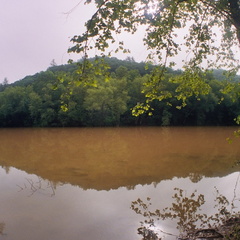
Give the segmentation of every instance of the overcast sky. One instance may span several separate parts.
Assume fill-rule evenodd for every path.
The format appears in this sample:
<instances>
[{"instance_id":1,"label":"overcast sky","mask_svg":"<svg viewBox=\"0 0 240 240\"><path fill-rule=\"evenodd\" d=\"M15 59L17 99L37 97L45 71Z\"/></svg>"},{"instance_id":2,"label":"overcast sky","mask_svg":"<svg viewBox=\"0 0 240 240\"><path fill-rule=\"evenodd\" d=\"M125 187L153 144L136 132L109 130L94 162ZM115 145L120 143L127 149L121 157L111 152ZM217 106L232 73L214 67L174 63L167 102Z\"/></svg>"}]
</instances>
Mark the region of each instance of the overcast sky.
<instances>
[{"instance_id":1,"label":"overcast sky","mask_svg":"<svg viewBox=\"0 0 240 240\"><path fill-rule=\"evenodd\" d=\"M80 0L40 0L36 1L32 0L0 0L1 5L0 12L0 84L6 77L10 83L21 79L28 75L32 75L40 71L44 71L49 67L52 60L54 59L57 65L66 64L69 59L77 60L83 56L75 54L68 55L67 51L71 44L70 39L75 35L80 35L84 30L84 22L91 17L94 12L94 6L83 4L85 0L79 5ZM132 50L131 54L125 55L116 55L119 59L124 59L128 56L132 56L137 62L146 60L147 52L142 43L142 39L145 32L140 29L134 36L128 35L118 36L118 40L124 40L127 47ZM181 57L173 59L177 64L177 68L182 68ZM77 6L70 14L65 14Z\"/></svg>"},{"instance_id":2,"label":"overcast sky","mask_svg":"<svg viewBox=\"0 0 240 240\"><path fill-rule=\"evenodd\" d=\"M0 0L1 4L0 13L0 83L4 81L5 76L10 83L23 78L28 75L32 75L38 72L46 70L50 65L53 58L58 65L65 64L71 58L75 60L81 58L81 56L75 55L70 55L66 52L71 45L70 40L74 35L82 33L84 29L84 23L91 15L94 11L93 6L87 6L82 4L75 9L71 14L64 14L76 6L80 0L43 0L39 1L29 0ZM146 59L146 51L141 45L139 35L134 38L128 39L128 43L133 45L133 50L132 54L136 61L141 61ZM119 56L119 58L124 58L128 56Z\"/></svg>"}]
</instances>

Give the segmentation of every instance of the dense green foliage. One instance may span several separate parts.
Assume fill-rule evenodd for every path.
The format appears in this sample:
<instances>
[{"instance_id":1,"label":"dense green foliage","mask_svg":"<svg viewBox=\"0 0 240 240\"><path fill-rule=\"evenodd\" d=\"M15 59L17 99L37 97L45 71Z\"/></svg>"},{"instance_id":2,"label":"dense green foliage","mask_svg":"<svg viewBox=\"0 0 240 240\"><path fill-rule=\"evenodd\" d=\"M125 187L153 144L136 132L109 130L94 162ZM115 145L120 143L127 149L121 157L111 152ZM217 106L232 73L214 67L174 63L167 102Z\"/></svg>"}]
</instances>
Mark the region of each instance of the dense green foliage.
<instances>
[{"instance_id":1,"label":"dense green foliage","mask_svg":"<svg viewBox=\"0 0 240 240\"><path fill-rule=\"evenodd\" d=\"M171 97L168 99L157 100L153 102L154 111L153 115L145 113L139 116L133 116L132 109L136 104L145 100L145 96L142 92L144 85L152 75L151 72L154 71L154 66L150 65L146 71L143 63L137 63L132 60L121 61L114 58L107 59L110 65L109 74L109 80L105 82L105 78L100 76L91 84L71 85L73 73L77 67L73 64L50 67L47 71L38 73L32 76L28 76L21 80L12 84L5 85L1 85L0 100L0 127L24 127L37 126L46 127L69 126L105 126L164 125L234 125L233 119L240 113L238 96L232 95L232 90L240 87L238 78L233 79L230 85L225 83L223 72L219 70L211 72L203 76L203 85L206 81L211 87L207 94L189 95L186 99L179 95L178 89L185 86L183 82L185 73L179 70L175 71L168 69L167 78L163 83L164 89ZM186 102L186 107L182 105Z\"/></svg>"},{"instance_id":2,"label":"dense green foliage","mask_svg":"<svg viewBox=\"0 0 240 240\"><path fill-rule=\"evenodd\" d=\"M86 30L74 36L71 40L74 46L68 50L82 55L86 62L88 61L88 56L93 49L99 55L107 56L111 55L114 50L114 44L118 45L115 52L121 51L128 52L132 49L126 49L124 44L127 40L122 37L121 32L127 32L133 34L140 29L145 32L143 39L138 39L143 42L148 51L148 60L157 62L159 67L158 72L153 74L151 78L147 81L148 88L144 90L146 101L136 106L134 114L137 115L152 109L152 102L157 99L170 98L169 92L165 92L162 83L166 78L165 73L166 67L171 67L176 64L176 59L183 61L183 67L186 71L184 78L185 86L178 89L179 93L183 93L182 98L187 97L188 92L185 92L186 88L191 90L193 94L206 93L211 86L207 84L202 84L202 72L207 69L218 68L223 68L228 69L230 74L236 72L240 69L239 57L240 35L240 7L239 0L217 0L213 1L199 0L122 0L118 1L114 0L86 0L84 4L93 4L94 13L85 24ZM79 67L79 78L87 81L85 72L89 70L89 65L83 62Z\"/></svg>"},{"instance_id":3,"label":"dense green foliage","mask_svg":"<svg viewBox=\"0 0 240 240\"><path fill-rule=\"evenodd\" d=\"M160 60L160 64L166 65L166 58L177 56L183 46L192 54L185 62L188 68L198 67L206 58L208 65L217 64L222 64L229 66L229 64L236 60L231 47L240 43L240 9L239 0L218 0L214 1L196 0L124 0L120 1L110 0L105 1L99 0L86 0L84 4L93 4L96 10L90 19L85 23L86 31L72 38L73 46L70 51L78 53L82 53L87 57L89 50L93 49L97 49L105 54L108 47L119 39L115 37L124 31L134 33L138 30L140 26L144 26L146 33L143 42L151 52L149 58L156 56ZM119 41L117 51L121 50L126 51L123 41ZM207 56L215 55L220 62ZM219 44L215 44L215 40L219 40ZM182 42L178 37L183 37Z\"/></svg>"}]
</instances>

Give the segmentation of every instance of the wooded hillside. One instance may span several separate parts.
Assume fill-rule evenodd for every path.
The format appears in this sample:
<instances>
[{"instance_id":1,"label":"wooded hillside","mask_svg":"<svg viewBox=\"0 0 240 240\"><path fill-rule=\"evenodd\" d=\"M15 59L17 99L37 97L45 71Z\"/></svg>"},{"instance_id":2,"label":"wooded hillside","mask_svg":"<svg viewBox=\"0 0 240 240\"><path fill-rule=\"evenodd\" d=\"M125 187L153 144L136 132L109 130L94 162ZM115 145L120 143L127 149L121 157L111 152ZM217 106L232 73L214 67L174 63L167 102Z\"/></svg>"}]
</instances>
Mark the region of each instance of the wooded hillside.
<instances>
[{"instance_id":1,"label":"wooded hillside","mask_svg":"<svg viewBox=\"0 0 240 240\"><path fill-rule=\"evenodd\" d=\"M132 109L136 104L146 101L145 96L142 92L151 75L150 74L154 69L154 65L148 65L147 70L144 63L136 63L133 58L128 58L124 61L113 58L107 58L106 61L109 65L109 80L107 81L100 75L89 84L80 83L77 85L71 86L71 78L76 75L77 68L76 64L72 64L57 66L50 66L47 71L38 73L32 76L28 76L23 79L12 84L0 84L0 127L68 127L91 126L133 126L137 125L176 126L189 125L193 126L214 125L235 125L234 118L240 114L240 105L239 98L234 95L232 89L240 88L239 81L239 77L235 76L230 83L224 80L228 77L224 75L224 70L215 70L203 75L202 80L210 85L212 90L207 94L190 94L183 99L180 95L180 89L184 88L184 71L168 69L166 79L161 82L161 88L165 95L169 95L169 98L155 100L152 104L152 112L146 112L138 116L134 116ZM185 94L188 89L184 89Z\"/></svg>"}]
</instances>

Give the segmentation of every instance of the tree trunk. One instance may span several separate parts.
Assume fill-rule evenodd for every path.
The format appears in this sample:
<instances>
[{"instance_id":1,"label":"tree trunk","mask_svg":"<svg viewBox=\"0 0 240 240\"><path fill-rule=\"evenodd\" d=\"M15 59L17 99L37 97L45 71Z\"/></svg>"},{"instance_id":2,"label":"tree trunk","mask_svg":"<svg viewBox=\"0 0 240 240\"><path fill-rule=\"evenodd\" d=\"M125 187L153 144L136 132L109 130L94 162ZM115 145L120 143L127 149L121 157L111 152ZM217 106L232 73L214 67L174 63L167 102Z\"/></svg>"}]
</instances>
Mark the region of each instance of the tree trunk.
<instances>
[{"instance_id":1,"label":"tree trunk","mask_svg":"<svg viewBox=\"0 0 240 240\"><path fill-rule=\"evenodd\" d=\"M236 27L237 35L237 37L240 45L240 8L239 1L237 0L228 0L229 4L231 18L235 27Z\"/></svg>"}]
</instances>

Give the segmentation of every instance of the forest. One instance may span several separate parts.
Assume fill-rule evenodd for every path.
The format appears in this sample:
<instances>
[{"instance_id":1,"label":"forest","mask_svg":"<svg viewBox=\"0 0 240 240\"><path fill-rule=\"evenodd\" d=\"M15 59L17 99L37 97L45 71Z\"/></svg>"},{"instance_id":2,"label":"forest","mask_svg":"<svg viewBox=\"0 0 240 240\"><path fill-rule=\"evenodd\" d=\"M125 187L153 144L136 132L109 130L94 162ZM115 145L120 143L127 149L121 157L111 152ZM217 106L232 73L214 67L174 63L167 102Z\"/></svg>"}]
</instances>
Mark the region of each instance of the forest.
<instances>
[{"instance_id":1,"label":"forest","mask_svg":"<svg viewBox=\"0 0 240 240\"><path fill-rule=\"evenodd\" d=\"M108 70L109 76L107 80L100 74L88 83L71 81L75 77L77 70L77 64L73 63L59 66L53 65L49 67L46 71L39 72L32 76L27 76L23 79L11 84L4 83L0 84L0 127L64 127L133 126L228 126L237 124L234 120L240 113L240 103L238 97L234 97L234 92L239 92L240 86L240 76L234 76L230 82L224 70L212 70L202 74L203 82L208 84L211 87L207 94L190 94L183 100L179 94L179 89L184 86L183 82L177 81L175 79L184 79L184 71L180 70L167 69L166 75L165 79L161 81L161 88L164 93L170 96L169 98L157 99L151 103L152 111L135 116L133 109L139 103L146 101L146 97L142 90L147 87L147 83L155 70L155 66L151 64L147 65L143 62L139 63L135 62L133 58L128 57L126 60L120 60L116 58L106 58L106 61L109 66Z\"/></svg>"}]
</instances>

